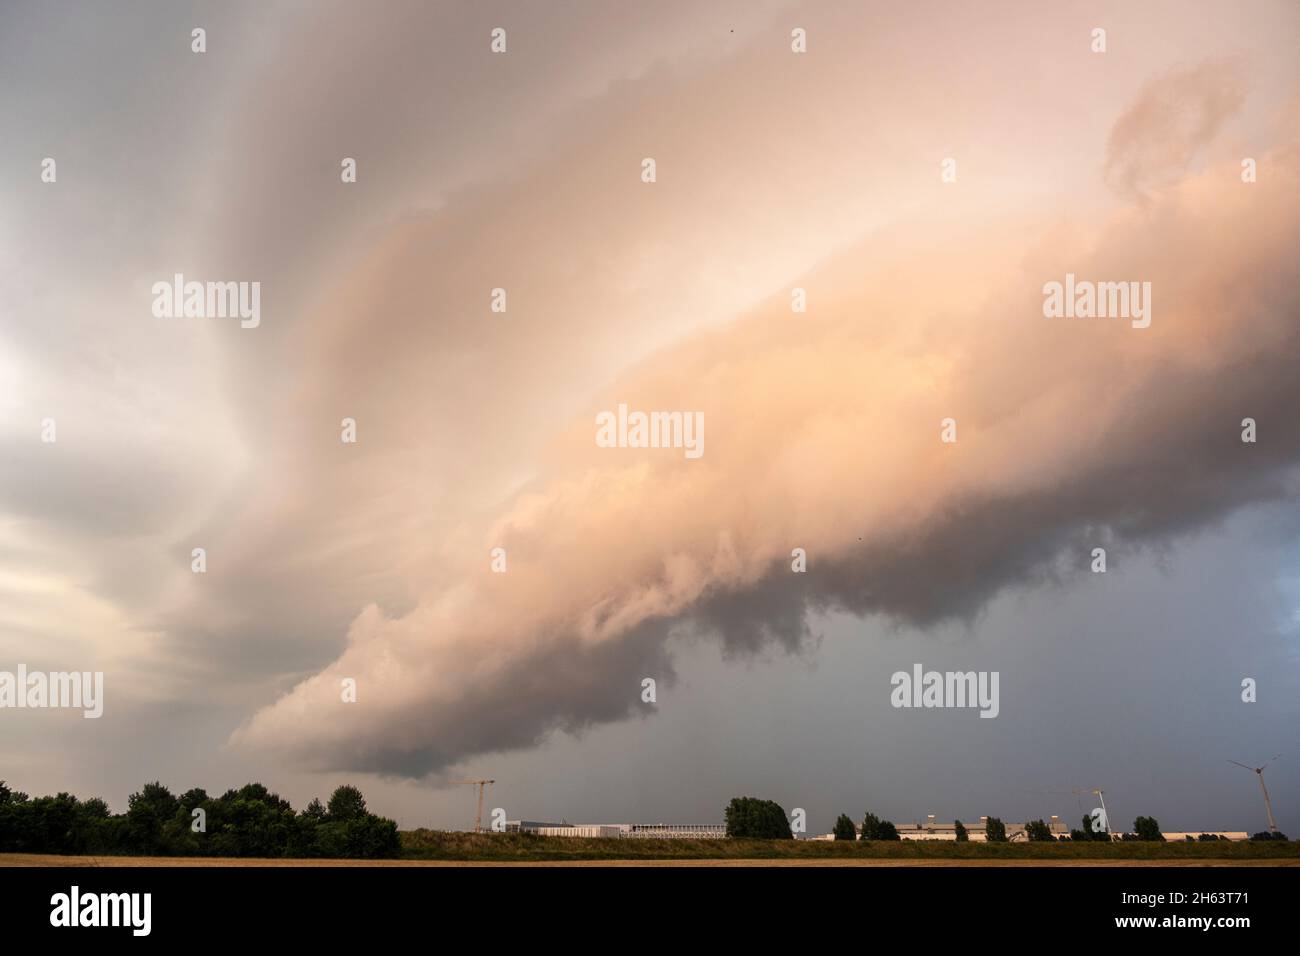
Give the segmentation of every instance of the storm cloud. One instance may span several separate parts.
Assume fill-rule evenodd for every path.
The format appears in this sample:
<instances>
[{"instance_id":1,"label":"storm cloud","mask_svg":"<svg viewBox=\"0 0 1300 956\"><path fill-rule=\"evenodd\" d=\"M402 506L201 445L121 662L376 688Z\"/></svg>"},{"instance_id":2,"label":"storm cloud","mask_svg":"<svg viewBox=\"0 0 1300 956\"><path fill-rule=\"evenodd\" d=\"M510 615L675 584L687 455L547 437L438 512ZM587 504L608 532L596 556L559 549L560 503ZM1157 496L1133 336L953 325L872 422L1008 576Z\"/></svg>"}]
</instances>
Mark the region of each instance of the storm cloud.
<instances>
[{"instance_id":1,"label":"storm cloud","mask_svg":"<svg viewBox=\"0 0 1300 956\"><path fill-rule=\"evenodd\" d=\"M931 222L898 228L887 245L868 240L791 282L810 289L816 308L793 315L785 296L648 358L605 390L590 407L701 409L709 426L709 452L697 462L654 450L596 448L589 413L563 429L546 456L552 470L512 500L476 545L465 545L471 567L433 590L414 613L390 617L371 606L354 622L341 658L256 717L233 738L238 745L269 747L319 767L423 773L480 752L529 745L550 729L613 719L635 711L638 676L663 672L653 650L676 625L704 629L741 651L774 639L796 647L807 634L806 609L840 610L922 624L974 614L1001 589L1076 572L1099 544L1121 554L1213 521L1245 504L1294 496L1300 428L1297 420L1300 294L1293 254L1300 223L1294 195L1244 187L1232 166L1215 166L1061 244L1058 218L991 224L954 244ZM1041 310L1043 282L1068 272L1152 282L1154 319L1147 330L1113 318L1046 319ZM1295 145L1287 142L1263 158L1279 180L1297 175ZM373 698L365 707L340 707L338 687L349 676ZM496 545L509 554L508 574L490 575L486 555ZM933 263L960 261L944 290L934 291ZM1242 418L1255 418L1268 440L1242 443ZM794 547L807 549L808 574L790 572ZM940 421L957 421L958 442L939 442ZM1230 254L1209 237L1232 237Z\"/></svg>"},{"instance_id":2,"label":"storm cloud","mask_svg":"<svg viewBox=\"0 0 1300 956\"><path fill-rule=\"evenodd\" d=\"M120 775L137 756L150 780L181 764L432 777L481 755L533 749L560 735L636 729L642 678L680 682L683 639L740 663L768 650L814 661L827 612L865 620L864 633L974 627L1001 596L1034 590L1068 600L1098 546L1118 570L1256 504L1296 502L1297 418L1297 22L1293 3L1259 3L1247 17L1221 3L1092 6L670 2L643 8L592 1L552 6L500 3L130 5L116 10L13 3L0 12L0 183L0 656L46 670L105 670L108 704L95 729L26 722L0 743L0 761L30 773L24 789L66 789L80 766ZM261 282L260 327L152 316L150 285L179 272L200 280ZM595 417L618 406L703 413L707 452L696 461L673 451L597 447ZM1043 317L1043 285L1065 279L1152 283L1152 323ZM510 52L491 54L488 31L506 25ZM189 53L195 23L208 28L208 53ZM58 184L39 181L44 156L58 158ZM43 418L58 420L58 444L38 441ZM1089 49L1097 22L1109 30L1108 53ZM808 54L790 52L792 28L807 30ZM358 443L339 442L342 419L356 419ZM207 573L190 573L192 548L207 550ZM357 183L339 181L342 158L357 160ZM1256 419L1259 441L1241 442L1242 419ZM508 291L507 312L490 311L492 289ZM944 418L956 419L957 443L939 441ZM792 549L807 551L807 573L791 572ZM1258 182L1241 181L1244 157L1257 160ZM426 794L381 782L421 808ZM640 181L643 159L657 160L657 182ZM501 547L509 570L492 573L490 549ZM807 312L791 311L793 288L806 290Z\"/></svg>"}]
</instances>

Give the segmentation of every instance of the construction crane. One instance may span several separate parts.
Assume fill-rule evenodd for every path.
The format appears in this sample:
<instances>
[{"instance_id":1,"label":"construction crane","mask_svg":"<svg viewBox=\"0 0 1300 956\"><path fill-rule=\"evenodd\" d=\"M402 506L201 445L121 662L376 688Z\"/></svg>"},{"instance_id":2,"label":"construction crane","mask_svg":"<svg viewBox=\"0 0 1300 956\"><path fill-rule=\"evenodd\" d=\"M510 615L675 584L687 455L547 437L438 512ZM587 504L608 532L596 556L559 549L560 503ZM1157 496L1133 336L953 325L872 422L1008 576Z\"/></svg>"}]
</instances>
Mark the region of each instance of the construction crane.
<instances>
[{"instance_id":1,"label":"construction crane","mask_svg":"<svg viewBox=\"0 0 1300 956\"><path fill-rule=\"evenodd\" d=\"M461 780L451 781L452 784L471 785L476 785L478 789L477 809L476 812L474 833L482 833L481 824L481 819L483 804L484 790L485 786L493 785L496 781L487 779L481 779L477 780Z\"/></svg>"},{"instance_id":2,"label":"construction crane","mask_svg":"<svg viewBox=\"0 0 1300 956\"><path fill-rule=\"evenodd\" d=\"M1276 755L1258 767L1251 767L1233 760L1227 762L1254 772L1257 776L1262 790L1265 803L1270 833L1278 833L1278 828L1275 822L1270 799L1264 780L1263 771L1269 764L1279 759L1280 755Z\"/></svg>"}]
</instances>

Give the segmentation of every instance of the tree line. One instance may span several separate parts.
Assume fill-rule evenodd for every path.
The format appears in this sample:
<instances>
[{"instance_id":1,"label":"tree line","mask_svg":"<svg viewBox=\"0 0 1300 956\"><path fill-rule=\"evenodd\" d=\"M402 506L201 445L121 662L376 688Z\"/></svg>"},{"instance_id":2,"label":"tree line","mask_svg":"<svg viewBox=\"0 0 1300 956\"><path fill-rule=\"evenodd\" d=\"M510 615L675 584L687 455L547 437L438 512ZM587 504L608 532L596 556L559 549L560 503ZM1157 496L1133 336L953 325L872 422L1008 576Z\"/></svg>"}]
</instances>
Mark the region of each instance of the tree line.
<instances>
[{"instance_id":1,"label":"tree line","mask_svg":"<svg viewBox=\"0 0 1300 956\"><path fill-rule=\"evenodd\" d=\"M725 812L727 837L754 839L793 839L790 824L783 808L773 801L749 797L732 798ZM1104 830L1094 830L1091 817L1083 816L1081 829L1072 829L1069 835L1056 836L1043 818L1025 823L1025 833L1028 842L1109 841L1113 840L1163 842L1165 838L1155 817L1137 816L1132 831L1114 836ZM901 841L896 825L868 811L859 827L848 814L839 814L832 832L834 840ZM1005 824L999 817L986 817L984 830L986 842L995 843L1009 842ZM956 842L969 842L969 831L958 819L954 824ZM1285 834L1263 832L1252 835L1251 840L1286 839ZM1201 841L1224 839L1213 834L1201 833L1197 839Z\"/></svg>"},{"instance_id":2,"label":"tree line","mask_svg":"<svg viewBox=\"0 0 1300 956\"><path fill-rule=\"evenodd\" d=\"M198 787L177 796L159 782L150 783L130 795L126 813L112 815L106 802L96 796L82 801L68 792L33 798L0 782L0 852L101 855L329 858L395 858L401 854L396 822L369 812L360 789L350 785L338 786L324 806L315 798L301 811L296 813L288 802L259 783L250 783L214 798Z\"/></svg>"}]
</instances>

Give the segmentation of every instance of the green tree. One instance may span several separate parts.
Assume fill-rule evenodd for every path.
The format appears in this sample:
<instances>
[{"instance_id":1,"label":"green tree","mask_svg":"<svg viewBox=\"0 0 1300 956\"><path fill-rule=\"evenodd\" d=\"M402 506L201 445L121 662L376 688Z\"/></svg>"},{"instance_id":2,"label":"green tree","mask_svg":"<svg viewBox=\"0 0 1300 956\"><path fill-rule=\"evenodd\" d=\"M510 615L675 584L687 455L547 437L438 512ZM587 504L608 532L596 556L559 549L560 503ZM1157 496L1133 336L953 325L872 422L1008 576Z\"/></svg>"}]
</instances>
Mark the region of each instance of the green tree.
<instances>
[{"instance_id":1,"label":"green tree","mask_svg":"<svg viewBox=\"0 0 1300 956\"><path fill-rule=\"evenodd\" d=\"M328 815L332 822L346 822L356 819L363 819L368 815L365 800L359 789L350 785L340 785L331 795L328 802Z\"/></svg>"},{"instance_id":2,"label":"green tree","mask_svg":"<svg viewBox=\"0 0 1300 956\"><path fill-rule=\"evenodd\" d=\"M271 791L260 783L255 782L247 784L238 791L239 799L262 803L280 810L286 810L291 809L290 803ZM358 798L361 795L357 791Z\"/></svg>"},{"instance_id":3,"label":"green tree","mask_svg":"<svg viewBox=\"0 0 1300 956\"><path fill-rule=\"evenodd\" d=\"M1046 822L1040 818L1040 819L1028 822L1026 825L1026 833L1027 839L1031 842L1054 842L1055 838L1051 832L1050 828Z\"/></svg>"},{"instance_id":4,"label":"green tree","mask_svg":"<svg viewBox=\"0 0 1300 956\"><path fill-rule=\"evenodd\" d=\"M895 826L892 822L883 819L868 811L864 816L862 827L862 840L896 841L901 839Z\"/></svg>"},{"instance_id":5,"label":"green tree","mask_svg":"<svg viewBox=\"0 0 1300 956\"><path fill-rule=\"evenodd\" d=\"M871 812L865 812L861 828L861 839L865 841L875 840L879 839L879 835L881 824L880 818Z\"/></svg>"},{"instance_id":6,"label":"green tree","mask_svg":"<svg viewBox=\"0 0 1300 956\"><path fill-rule=\"evenodd\" d=\"M1287 835L1280 831L1259 831L1251 836L1250 841L1266 841L1271 840L1288 841Z\"/></svg>"},{"instance_id":7,"label":"green tree","mask_svg":"<svg viewBox=\"0 0 1300 956\"><path fill-rule=\"evenodd\" d=\"M139 792L131 794L128 799L127 823L130 852L146 855L162 854L168 852L163 828L174 819L180 806L179 802L167 787L158 782L145 785Z\"/></svg>"},{"instance_id":8,"label":"green tree","mask_svg":"<svg viewBox=\"0 0 1300 956\"><path fill-rule=\"evenodd\" d=\"M1079 841L1109 841L1110 835L1104 830L1094 830L1092 817L1086 814L1082 819L1082 830L1071 830L1071 836L1072 840Z\"/></svg>"},{"instance_id":9,"label":"green tree","mask_svg":"<svg viewBox=\"0 0 1300 956\"><path fill-rule=\"evenodd\" d=\"M1007 838L1005 825L1001 819L996 817L988 817L986 821L985 832L987 842L994 843L1007 842Z\"/></svg>"},{"instance_id":10,"label":"green tree","mask_svg":"<svg viewBox=\"0 0 1300 956\"><path fill-rule=\"evenodd\" d=\"M1161 842L1165 840L1157 820L1152 817L1138 816L1134 823L1134 832L1138 840L1156 842Z\"/></svg>"},{"instance_id":11,"label":"green tree","mask_svg":"<svg viewBox=\"0 0 1300 956\"><path fill-rule=\"evenodd\" d=\"M954 826L956 842L969 842L969 835L967 829L960 820L955 820Z\"/></svg>"},{"instance_id":12,"label":"green tree","mask_svg":"<svg viewBox=\"0 0 1300 956\"><path fill-rule=\"evenodd\" d=\"M27 815L27 833L19 835L35 849L51 853L77 853L83 848L83 834L79 825L79 803L75 797L67 793L60 793L55 796L39 797L32 801Z\"/></svg>"},{"instance_id":13,"label":"green tree","mask_svg":"<svg viewBox=\"0 0 1300 956\"><path fill-rule=\"evenodd\" d=\"M837 819L834 826L833 832L835 840L856 840L856 830L853 822L849 816L845 814L841 814Z\"/></svg>"},{"instance_id":14,"label":"green tree","mask_svg":"<svg viewBox=\"0 0 1300 956\"><path fill-rule=\"evenodd\" d=\"M159 782L145 784L139 792L131 794L128 799L128 817L132 814L150 814L160 819L171 818L180 803L167 787Z\"/></svg>"},{"instance_id":15,"label":"green tree","mask_svg":"<svg viewBox=\"0 0 1300 956\"><path fill-rule=\"evenodd\" d=\"M192 810L201 806L207 802L209 798L205 790L201 788L193 788L187 791L179 797L179 802L187 817Z\"/></svg>"},{"instance_id":16,"label":"green tree","mask_svg":"<svg viewBox=\"0 0 1300 956\"><path fill-rule=\"evenodd\" d=\"M344 825L344 837L345 855L349 858L371 859L396 857L400 855L400 840L395 822L372 814L366 814L365 817L351 820Z\"/></svg>"},{"instance_id":17,"label":"green tree","mask_svg":"<svg viewBox=\"0 0 1300 956\"><path fill-rule=\"evenodd\" d=\"M791 839L792 835L784 809L773 801L749 797L738 797L732 799L725 811L727 837L757 839Z\"/></svg>"},{"instance_id":18,"label":"green tree","mask_svg":"<svg viewBox=\"0 0 1300 956\"><path fill-rule=\"evenodd\" d=\"M127 813L113 816L104 800L94 798L81 802L69 793L31 799L0 784L0 852L14 852L179 855L203 853L216 856L382 858L400 857L401 849L396 823L367 812L362 794L353 787L338 788L330 803L336 819L315 799L303 814L295 814L289 803L256 782L212 799L200 788L191 789L179 798L157 781L130 795ZM196 834L190 828L192 811L201 806L207 815L207 834ZM784 824L784 815L778 806L777 812Z\"/></svg>"}]
</instances>

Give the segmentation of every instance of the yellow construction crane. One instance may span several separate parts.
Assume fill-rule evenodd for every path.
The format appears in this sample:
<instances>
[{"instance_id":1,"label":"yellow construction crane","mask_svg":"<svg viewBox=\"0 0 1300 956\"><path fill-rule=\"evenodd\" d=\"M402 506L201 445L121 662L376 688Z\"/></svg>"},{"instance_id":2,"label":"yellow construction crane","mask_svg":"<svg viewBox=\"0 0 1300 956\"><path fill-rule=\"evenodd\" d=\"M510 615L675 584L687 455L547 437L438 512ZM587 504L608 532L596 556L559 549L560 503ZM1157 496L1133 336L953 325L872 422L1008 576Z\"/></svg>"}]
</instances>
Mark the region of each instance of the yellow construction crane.
<instances>
[{"instance_id":1,"label":"yellow construction crane","mask_svg":"<svg viewBox=\"0 0 1300 956\"><path fill-rule=\"evenodd\" d=\"M494 784L495 780L488 780L481 779L477 780L461 780L451 781L452 784L475 785L478 787L478 794L474 833L481 833L481 818L483 805L484 787Z\"/></svg>"}]
</instances>

